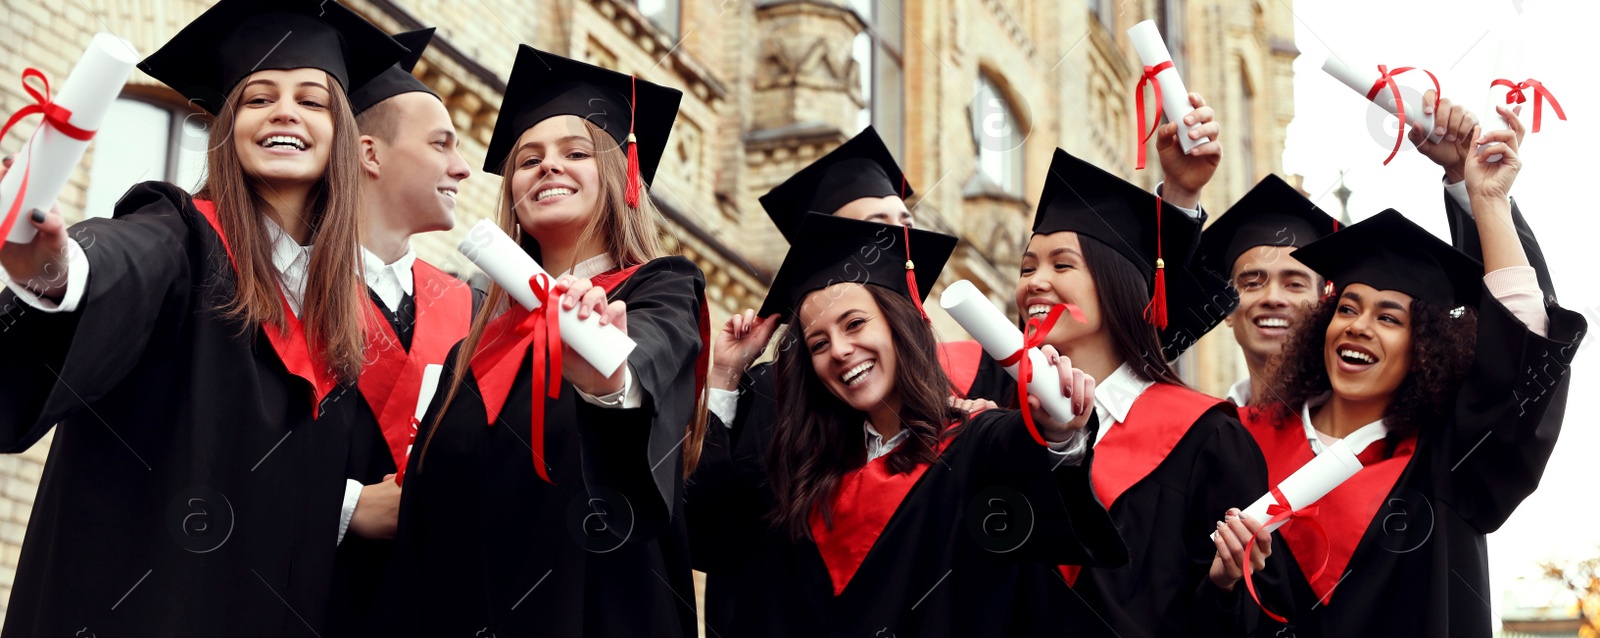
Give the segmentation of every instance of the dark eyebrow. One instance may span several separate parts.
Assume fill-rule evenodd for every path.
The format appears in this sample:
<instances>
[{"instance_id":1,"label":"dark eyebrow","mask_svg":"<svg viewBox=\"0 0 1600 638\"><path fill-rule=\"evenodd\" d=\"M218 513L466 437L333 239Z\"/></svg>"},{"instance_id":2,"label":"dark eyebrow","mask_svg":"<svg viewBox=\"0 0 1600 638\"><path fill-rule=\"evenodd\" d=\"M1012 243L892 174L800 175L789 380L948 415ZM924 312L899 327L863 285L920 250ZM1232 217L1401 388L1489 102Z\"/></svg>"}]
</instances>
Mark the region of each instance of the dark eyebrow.
<instances>
[{"instance_id":1,"label":"dark eyebrow","mask_svg":"<svg viewBox=\"0 0 1600 638\"><path fill-rule=\"evenodd\" d=\"M267 78L257 78L249 82L244 86L248 87L258 84L264 84L274 87L278 86L277 82ZM327 86L322 83L313 81L306 81L299 83L299 87L312 87L321 89L327 92Z\"/></svg>"},{"instance_id":2,"label":"dark eyebrow","mask_svg":"<svg viewBox=\"0 0 1600 638\"><path fill-rule=\"evenodd\" d=\"M1236 275L1236 279L1241 279L1262 278L1266 276L1264 269L1257 268L1253 268L1241 272Z\"/></svg>"},{"instance_id":3,"label":"dark eyebrow","mask_svg":"<svg viewBox=\"0 0 1600 638\"><path fill-rule=\"evenodd\" d=\"M839 317L835 319L835 323L840 323L858 314L865 314L865 311L857 308L853 308L842 313ZM808 329L804 335L805 340L808 341L816 334L815 331Z\"/></svg>"},{"instance_id":4,"label":"dark eyebrow","mask_svg":"<svg viewBox=\"0 0 1600 638\"><path fill-rule=\"evenodd\" d=\"M559 146L574 140L592 144L592 140L582 135L573 134L561 137L554 144L554 146ZM513 151L511 155L514 157L526 148L533 146L542 146L542 144L536 141L530 141L517 146Z\"/></svg>"},{"instance_id":5,"label":"dark eyebrow","mask_svg":"<svg viewBox=\"0 0 1600 638\"><path fill-rule=\"evenodd\" d=\"M1358 293L1346 291L1340 297L1349 299L1358 303L1362 302L1362 298Z\"/></svg>"},{"instance_id":6,"label":"dark eyebrow","mask_svg":"<svg viewBox=\"0 0 1600 638\"><path fill-rule=\"evenodd\" d=\"M454 141L457 137L457 136L454 130L450 128L444 128L442 127L433 131L432 135L444 135L447 141Z\"/></svg>"},{"instance_id":7,"label":"dark eyebrow","mask_svg":"<svg viewBox=\"0 0 1600 638\"><path fill-rule=\"evenodd\" d=\"M1081 253L1077 250L1068 246L1062 246L1051 250L1046 256L1053 258L1064 253L1081 258ZM1026 251L1023 257L1032 257L1037 258L1037 254L1032 251Z\"/></svg>"},{"instance_id":8,"label":"dark eyebrow","mask_svg":"<svg viewBox=\"0 0 1600 638\"><path fill-rule=\"evenodd\" d=\"M1409 308L1399 302L1391 300L1382 300L1376 304L1381 308L1383 308L1395 310L1403 312L1409 312Z\"/></svg>"}]
</instances>

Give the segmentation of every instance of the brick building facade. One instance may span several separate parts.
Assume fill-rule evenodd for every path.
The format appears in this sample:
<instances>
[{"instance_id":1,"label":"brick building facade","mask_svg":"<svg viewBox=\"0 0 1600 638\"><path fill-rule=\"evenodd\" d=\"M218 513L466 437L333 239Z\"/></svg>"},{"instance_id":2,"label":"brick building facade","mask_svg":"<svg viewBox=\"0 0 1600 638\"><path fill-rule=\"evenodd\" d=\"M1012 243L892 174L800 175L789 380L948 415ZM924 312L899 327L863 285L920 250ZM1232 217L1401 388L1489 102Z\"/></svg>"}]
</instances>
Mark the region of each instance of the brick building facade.
<instances>
[{"instance_id":1,"label":"brick building facade","mask_svg":"<svg viewBox=\"0 0 1600 638\"><path fill-rule=\"evenodd\" d=\"M918 225L956 234L963 240L940 283L970 278L1011 314L1014 273L1052 150L1058 145L1151 188L1160 180L1159 166L1135 173L1132 88L1141 68L1124 31L1140 20L1156 19L1189 86L1216 106L1223 126L1224 162L1203 201L1214 217L1266 173L1278 171L1292 105L1293 20L1289 4L1259 0L603 0L345 0L348 6L390 32L437 25L438 35L415 72L443 97L464 140L462 152L476 173L461 186L457 231L417 237L419 255L459 274L475 270L452 249L467 227L494 210L500 180L478 171L519 41L685 90L682 108L652 193L661 204L667 247L690 257L706 271L716 325L733 312L758 305L786 247L756 202L760 194L872 122L907 168ZM142 179L168 179L187 187L197 187L205 148L204 119L191 114L176 94L136 71L106 126L59 202L69 221L108 211L123 190ZM211 3L194 0L9 0L0 6L0 110L10 113L29 102L17 80L24 69L35 66L60 83L95 31L120 34L147 55ZM49 440L21 454L0 456L0 603L6 600ZM1179 367L1198 387L1218 394L1245 371L1225 329L1202 341ZM963 337L950 318L929 305L941 337ZM0 141L7 153L19 149L35 118Z\"/></svg>"}]
</instances>

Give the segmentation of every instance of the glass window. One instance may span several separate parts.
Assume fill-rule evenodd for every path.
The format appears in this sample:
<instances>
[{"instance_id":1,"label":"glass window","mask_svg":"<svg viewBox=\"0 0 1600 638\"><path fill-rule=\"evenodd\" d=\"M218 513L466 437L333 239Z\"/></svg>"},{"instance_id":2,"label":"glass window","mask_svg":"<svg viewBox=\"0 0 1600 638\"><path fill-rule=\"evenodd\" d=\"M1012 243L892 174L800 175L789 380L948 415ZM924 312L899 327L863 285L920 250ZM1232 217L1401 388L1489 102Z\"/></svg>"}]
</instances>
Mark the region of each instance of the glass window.
<instances>
[{"instance_id":1,"label":"glass window","mask_svg":"<svg viewBox=\"0 0 1600 638\"><path fill-rule=\"evenodd\" d=\"M898 159L902 157L904 81L902 40L904 27L902 0L849 0L849 5L868 26L852 43L852 56L861 67L860 90L867 103L857 116L857 131L870 125L875 127L886 144Z\"/></svg>"},{"instance_id":2,"label":"glass window","mask_svg":"<svg viewBox=\"0 0 1600 638\"><path fill-rule=\"evenodd\" d=\"M1124 0L1087 0L1089 10L1108 31L1116 32L1116 5Z\"/></svg>"},{"instance_id":3,"label":"glass window","mask_svg":"<svg viewBox=\"0 0 1600 638\"><path fill-rule=\"evenodd\" d=\"M1257 178L1254 156L1254 124L1257 120L1254 109L1254 91L1246 74L1247 70L1241 61L1239 69L1240 102L1239 138L1241 174L1246 178L1245 189L1254 183Z\"/></svg>"},{"instance_id":4,"label":"glass window","mask_svg":"<svg viewBox=\"0 0 1600 638\"><path fill-rule=\"evenodd\" d=\"M975 96L971 109L973 135L978 151L978 168L988 180L1010 194L1019 196L1023 194L1024 131L1015 109L997 83L981 72L977 78Z\"/></svg>"},{"instance_id":5,"label":"glass window","mask_svg":"<svg viewBox=\"0 0 1600 638\"><path fill-rule=\"evenodd\" d=\"M110 217L115 204L130 187L145 180L169 181L192 192L199 189L204 176L209 132L203 116L193 114L186 108L176 108L139 99L125 97L117 99L108 112L94 140L85 211L85 217Z\"/></svg>"},{"instance_id":6,"label":"glass window","mask_svg":"<svg viewBox=\"0 0 1600 638\"><path fill-rule=\"evenodd\" d=\"M637 0L637 6L640 12L659 28L674 38L679 37L680 0Z\"/></svg>"}]
</instances>

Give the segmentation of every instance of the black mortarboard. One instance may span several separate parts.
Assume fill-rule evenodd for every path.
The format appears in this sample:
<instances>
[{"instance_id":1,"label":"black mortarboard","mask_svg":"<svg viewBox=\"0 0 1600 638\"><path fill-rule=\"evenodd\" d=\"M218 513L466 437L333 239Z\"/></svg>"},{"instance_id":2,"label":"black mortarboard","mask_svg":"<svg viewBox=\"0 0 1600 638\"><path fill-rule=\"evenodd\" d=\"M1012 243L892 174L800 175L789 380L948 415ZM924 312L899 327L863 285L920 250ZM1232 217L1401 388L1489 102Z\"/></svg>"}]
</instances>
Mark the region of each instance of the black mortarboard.
<instances>
[{"instance_id":1,"label":"black mortarboard","mask_svg":"<svg viewBox=\"0 0 1600 638\"><path fill-rule=\"evenodd\" d=\"M1484 271L1481 263L1450 246L1392 208L1297 250L1291 255L1341 288L1352 283L1362 283L1379 290L1394 290L1445 308L1477 304L1481 294Z\"/></svg>"},{"instance_id":2,"label":"black mortarboard","mask_svg":"<svg viewBox=\"0 0 1600 638\"><path fill-rule=\"evenodd\" d=\"M1183 271L1192 250L1195 222L1176 207L1164 204L1153 194L1058 148L1052 161L1033 224L1033 234L1046 234L1069 231L1092 237L1112 248L1129 261L1143 274L1152 279L1152 304L1147 313L1153 325L1166 330L1168 305L1174 301L1205 296L1197 291L1169 291L1166 270ZM1195 277L1172 277L1172 282L1187 286Z\"/></svg>"},{"instance_id":3,"label":"black mortarboard","mask_svg":"<svg viewBox=\"0 0 1600 638\"><path fill-rule=\"evenodd\" d=\"M890 196L909 198L914 194L901 169L875 129L869 126L859 134L799 171L760 198L760 203L786 239L792 243L802 221L809 212L830 215L854 200L869 197L878 198Z\"/></svg>"},{"instance_id":4,"label":"black mortarboard","mask_svg":"<svg viewBox=\"0 0 1600 638\"><path fill-rule=\"evenodd\" d=\"M1337 221L1276 175L1268 175L1202 233L1200 258L1205 267L1222 276L1231 278L1236 259L1250 249L1259 246L1278 246L1298 248L1331 234L1337 229Z\"/></svg>"},{"instance_id":5,"label":"black mortarboard","mask_svg":"<svg viewBox=\"0 0 1600 638\"><path fill-rule=\"evenodd\" d=\"M437 96L437 94L415 77L412 73L432 39L436 29L430 28L396 34L391 37L410 51L404 58L350 94L353 112L358 115L388 98L411 92L424 92Z\"/></svg>"},{"instance_id":6,"label":"black mortarboard","mask_svg":"<svg viewBox=\"0 0 1600 638\"><path fill-rule=\"evenodd\" d=\"M347 93L360 87L406 55L406 49L381 30L333 0L222 0L190 23L161 48L141 62L138 67L213 114L220 112L227 94L242 80L257 71L317 68L334 76Z\"/></svg>"},{"instance_id":7,"label":"black mortarboard","mask_svg":"<svg viewBox=\"0 0 1600 638\"><path fill-rule=\"evenodd\" d=\"M681 91L641 80L632 76L521 45L504 96L495 129L487 150L484 171L501 175L505 162L523 132L544 120L557 115L573 115L587 120L610 134L620 146L627 145L631 165L637 165L637 178L646 184L651 183L667 144L682 95ZM634 170L630 168L630 197L637 198Z\"/></svg>"},{"instance_id":8,"label":"black mortarboard","mask_svg":"<svg viewBox=\"0 0 1600 638\"><path fill-rule=\"evenodd\" d=\"M957 245L957 237L934 232L819 214L807 214L802 221L792 244L772 283L759 315L764 317L776 314L790 316L807 294L834 284L851 282L877 285L908 296L919 308ZM911 247L907 253L907 237Z\"/></svg>"}]
</instances>

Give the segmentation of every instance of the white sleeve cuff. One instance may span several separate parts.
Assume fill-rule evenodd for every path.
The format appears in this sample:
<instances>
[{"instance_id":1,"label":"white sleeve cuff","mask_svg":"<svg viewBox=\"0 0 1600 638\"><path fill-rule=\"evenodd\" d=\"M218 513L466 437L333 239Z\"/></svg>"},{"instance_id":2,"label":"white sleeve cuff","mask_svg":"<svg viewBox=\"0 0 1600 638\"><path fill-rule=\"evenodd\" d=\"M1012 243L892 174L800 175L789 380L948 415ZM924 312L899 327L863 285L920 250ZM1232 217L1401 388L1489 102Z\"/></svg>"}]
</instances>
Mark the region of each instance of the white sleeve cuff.
<instances>
[{"instance_id":1,"label":"white sleeve cuff","mask_svg":"<svg viewBox=\"0 0 1600 638\"><path fill-rule=\"evenodd\" d=\"M601 396L595 396L575 388L582 400L596 406L608 408L635 409L642 407L642 390L637 385L632 383L631 364L626 364L623 369L624 375L623 389Z\"/></svg>"},{"instance_id":2,"label":"white sleeve cuff","mask_svg":"<svg viewBox=\"0 0 1600 638\"><path fill-rule=\"evenodd\" d=\"M89 264L81 247L76 240L69 240L66 244L66 271L67 285L62 300L58 303L43 299L15 281L7 281L6 285L21 301L38 310L48 313L74 312L78 307L85 293Z\"/></svg>"},{"instance_id":3,"label":"white sleeve cuff","mask_svg":"<svg viewBox=\"0 0 1600 638\"><path fill-rule=\"evenodd\" d=\"M1192 209L1179 206L1168 201L1162 200L1169 205L1183 212L1193 219L1198 220L1202 218L1203 212L1202 208L1198 208ZM1164 181L1157 184L1155 190L1155 194L1160 198Z\"/></svg>"},{"instance_id":4,"label":"white sleeve cuff","mask_svg":"<svg viewBox=\"0 0 1600 638\"><path fill-rule=\"evenodd\" d=\"M352 479L347 479L346 487L342 506L338 534L338 543L341 545L353 517L363 486L360 482Z\"/></svg>"},{"instance_id":5,"label":"white sleeve cuff","mask_svg":"<svg viewBox=\"0 0 1600 638\"><path fill-rule=\"evenodd\" d=\"M725 427L732 429L737 410L737 404L740 392L736 390L726 390L718 388L710 388L707 400L707 408L721 420Z\"/></svg>"},{"instance_id":6,"label":"white sleeve cuff","mask_svg":"<svg viewBox=\"0 0 1600 638\"><path fill-rule=\"evenodd\" d=\"M1453 199L1461 208L1467 212L1469 216L1473 214L1470 202L1470 198L1464 180L1451 184L1447 178L1443 178L1444 184L1444 189L1447 195Z\"/></svg>"},{"instance_id":7,"label":"white sleeve cuff","mask_svg":"<svg viewBox=\"0 0 1600 638\"><path fill-rule=\"evenodd\" d=\"M1055 460L1053 467L1070 466L1080 465L1085 457L1088 449L1088 429L1078 429L1067 440L1057 443L1049 443L1048 448Z\"/></svg>"}]
</instances>

